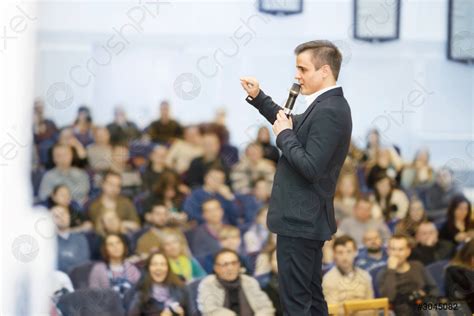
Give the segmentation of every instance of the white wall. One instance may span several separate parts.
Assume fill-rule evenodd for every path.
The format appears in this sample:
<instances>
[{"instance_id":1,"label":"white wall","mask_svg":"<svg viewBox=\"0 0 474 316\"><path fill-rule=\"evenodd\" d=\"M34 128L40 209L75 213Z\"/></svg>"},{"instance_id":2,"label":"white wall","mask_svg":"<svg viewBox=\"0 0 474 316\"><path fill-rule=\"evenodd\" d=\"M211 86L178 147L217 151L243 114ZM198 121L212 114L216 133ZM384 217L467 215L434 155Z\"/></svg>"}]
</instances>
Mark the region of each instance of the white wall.
<instances>
[{"instance_id":1,"label":"white wall","mask_svg":"<svg viewBox=\"0 0 474 316\"><path fill-rule=\"evenodd\" d=\"M369 127L379 126L387 143L395 142L401 146L407 159L411 159L415 149L422 145L430 145L435 165L449 164L453 157L461 159L471 168L473 160L467 149L473 139L474 67L446 61L447 3L443 0L419 0L403 1L401 16L401 40L392 43L370 44L352 40L352 1L348 0L305 1L304 14L290 17L276 17L258 14L253 1L180 1L167 3L159 1L158 9L149 1L111 2L47 2L41 4L39 12L39 44L36 94L57 102L50 102L49 115L65 125L72 120L79 103L91 104L95 122L105 123L111 120L113 106L121 102L129 109L130 117L143 125L157 115L157 103L164 98L172 100L174 115L186 123L210 119L217 107L226 106L233 142L240 147L252 137L257 126L263 122L257 113L246 104L238 79L242 75L254 75L261 81L262 88L278 102L285 100L294 75L294 58L292 51L298 43L317 38L328 38L340 46L345 58L339 81L352 108L354 124L353 138L362 141ZM304 111L304 103L300 97L297 110ZM386 0L384 5L389 5L394 1Z\"/></svg>"}]
</instances>

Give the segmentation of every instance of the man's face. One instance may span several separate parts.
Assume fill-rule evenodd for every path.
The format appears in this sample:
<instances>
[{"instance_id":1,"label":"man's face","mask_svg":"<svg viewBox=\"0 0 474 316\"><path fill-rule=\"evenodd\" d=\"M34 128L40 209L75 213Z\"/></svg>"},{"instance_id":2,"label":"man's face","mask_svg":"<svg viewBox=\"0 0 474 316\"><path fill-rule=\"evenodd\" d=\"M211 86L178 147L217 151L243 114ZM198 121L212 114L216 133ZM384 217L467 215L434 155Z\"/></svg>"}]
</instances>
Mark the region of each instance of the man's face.
<instances>
[{"instance_id":1,"label":"man's face","mask_svg":"<svg viewBox=\"0 0 474 316\"><path fill-rule=\"evenodd\" d=\"M150 156L150 160L155 164L159 165L161 164L165 164L168 151L168 149L164 146L155 146Z\"/></svg>"},{"instance_id":2,"label":"man's face","mask_svg":"<svg viewBox=\"0 0 474 316\"><path fill-rule=\"evenodd\" d=\"M53 160L56 166L62 168L68 168L71 166L73 158L72 148L71 148L67 146L61 146L57 147L54 147L53 154Z\"/></svg>"},{"instance_id":3,"label":"man's face","mask_svg":"<svg viewBox=\"0 0 474 316\"><path fill-rule=\"evenodd\" d=\"M65 229L69 227L70 225L70 214L68 209L62 206L57 205L51 209L52 216L54 224L55 224L58 229Z\"/></svg>"},{"instance_id":4,"label":"man's face","mask_svg":"<svg viewBox=\"0 0 474 316\"><path fill-rule=\"evenodd\" d=\"M213 190L216 190L225 183L225 173L219 170L213 170L209 171L206 175L204 181L207 187Z\"/></svg>"},{"instance_id":5,"label":"man's face","mask_svg":"<svg viewBox=\"0 0 474 316\"><path fill-rule=\"evenodd\" d=\"M313 62L313 58L310 50L305 51L296 56L296 69L297 67L295 78L301 86L300 94L304 95L309 95L314 93L322 89L323 81L323 68L316 70Z\"/></svg>"},{"instance_id":6,"label":"man's face","mask_svg":"<svg viewBox=\"0 0 474 316\"><path fill-rule=\"evenodd\" d=\"M153 207L152 211L148 214L147 219L154 227L160 228L165 227L169 219L169 212L167 208L162 205L158 205Z\"/></svg>"},{"instance_id":7,"label":"man's face","mask_svg":"<svg viewBox=\"0 0 474 316\"><path fill-rule=\"evenodd\" d=\"M369 251L370 252L379 252L382 246L382 239L379 232L375 230L370 230L365 233L363 238L363 242L365 246Z\"/></svg>"},{"instance_id":8,"label":"man's face","mask_svg":"<svg viewBox=\"0 0 474 316\"><path fill-rule=\"evenodd\" d=\"M355 248L354 244L351 242L347 242L346 244L342 245L338 245L334 250L334 260L337 267L345 271L350 270L353 266L354 261L357 254L357 250Z\"/></svg>"},{"instance_id":9,"label":"man's face","mask_svg":"<svg viewBox=\"0 0 474 316\"><path fill-rule=\"evenodd\" d=\"M115 198L116 197L120 194L121 190L121 179L119 176L113 175L108 175L104 180L102 187L103 194L109 197Z\"/></svg>"},{"instance_id":10,"label":"man's face","mask_svg":"<svg viewBox=\"0 0 474 316\"><path fill-rule=\"evenodd\" d=\"M235 234L228 234L230 235L220 237L219 241L222 248L227 248L231 249L235 251L238 251L241 245L241 238L239 233L238 232Z\"/></svg>"},{"instance_id":11,"label":"man's face","mask_svg":"<svg viewBox=\"0 0 474 316\"><path fill-rule=\"evenodd\" d=\"M392 256L397 258L398 260L399 266L406 262L407 258L410 256L411 250L406 239L401 238L399 239L391 239L389 242L388 248L388 252L389 256Z\"/></svg>"},{"instance_id":12,"label":"man's face","mask_svg":"<svg viewBox=\"0 0 474 316\"><path fill-rule=\"evenodd\" d=\"M205 134L203 137L203 149L204 153L212 157L217 157L220 151L220 145L219 138L214 134Z\"/></svg>"},{"instance_id":13,"label":"man's face","mask_svg":"<svg viewBox=\"0 0 474 316\"><path fill-rule=\"evenodd\" d=\"M202 208L203 208L203 217L206 223L210 224L214 224L216 225L222 223L222 219L224 214L223 210L220 204L217 200L212 200L205 203Z\"/></svg>"},{"instance_id":14,"label":"man's face","mask_svg":"<svg viewBox=\"0 0 474 316\"><path fill-rule=\"evenodd\" d=\"M418 228L416 234L416 241L420 244L424 246L429 246L429 247L433 246L437 243L438 239L438 233L436 228L433 223L422 223Z\"/></svg>"},{"instance_id":15,"label":"man's face","mask_svg":"<svg viewBox=\"0 0 474 316\"><path fill-rule=\"evenodd\" d=\"M354 208L354 215L357 220L364 222L370 220L371 216L371 208L372 206L370 202L361 200L362 201L358 201Z\"/></svg>"},{"instance_id":16,"label":"man's face","mask_svg":"<svg viewBox=\"0 0 474 316\"><path fill-rule=\"evenodd\" d=\"M221 279L225 281L233 281L237 279L239 275L240 269L240 263L239 258L234 254L229 252L225 252L218 256L214 265L214 269L217 276Z\"/></svg>"}]
</instances>

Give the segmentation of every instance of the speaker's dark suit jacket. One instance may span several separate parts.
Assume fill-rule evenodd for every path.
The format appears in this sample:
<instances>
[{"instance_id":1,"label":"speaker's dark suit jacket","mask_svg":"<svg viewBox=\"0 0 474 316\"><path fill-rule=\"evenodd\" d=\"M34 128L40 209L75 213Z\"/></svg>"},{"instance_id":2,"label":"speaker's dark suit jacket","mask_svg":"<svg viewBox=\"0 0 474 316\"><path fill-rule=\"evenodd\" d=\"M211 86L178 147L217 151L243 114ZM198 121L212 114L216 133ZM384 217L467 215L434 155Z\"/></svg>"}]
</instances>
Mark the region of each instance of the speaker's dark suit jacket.
<instances>
[{"instance_id":1,"label":"speaker's dark suit jacket","mask_svg":"<svg viewBox=\"0 0 474 316\"><path fill-rule=\"evenodd\" d=\"M336 225L334 213L333 200L336 184L341 168L348 152L351 139L352 123L350 107L343 95L342 88L338 87L327 91L317 97L304 113L292 116L293 128L284 130L279 134L276 140L277 146L282 150L282 157L278 162L271 195L267 223L270 230L275 233L283 236L298 237L316 240L329 240L336 231ZM247 97L247 101L255 107L272 125L276 119L277 112L282 108L275 104L270 97L261 91L256 98Z\"/></svg>"}]
</instances>

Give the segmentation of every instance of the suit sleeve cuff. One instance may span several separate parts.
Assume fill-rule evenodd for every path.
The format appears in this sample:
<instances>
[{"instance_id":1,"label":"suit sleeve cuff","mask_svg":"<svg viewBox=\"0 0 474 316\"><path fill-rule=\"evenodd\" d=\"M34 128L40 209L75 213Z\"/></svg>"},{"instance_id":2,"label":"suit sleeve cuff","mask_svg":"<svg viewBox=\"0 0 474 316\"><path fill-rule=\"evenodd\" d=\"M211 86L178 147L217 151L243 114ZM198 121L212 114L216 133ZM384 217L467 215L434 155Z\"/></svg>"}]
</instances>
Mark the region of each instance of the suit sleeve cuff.
<instances>
[{"instance_id":1,"label":"suit sleeve cuff","mask_svg":"<svg viewBox=\"0 0 474 316\"><path fill-rule=\"evenodd\" d=\"M276 139L276 143L278 147L282 150L283 150L283 141L289 134L293 133L293 130L289 128L284 130L279 133Z\"/></svg>"},{"instance_id":2,"label":"suit sleeve cuff","mask_svg":"<svg viewBox=\"0 0 474 316\"><path fill-rule=\"evenodd\" d=\"M260 88L259 94L254 98L249 95L247 96L245 100L252 105L255 106L263 99L265 95L261 89Z\"/></svg>"}]
</instances>

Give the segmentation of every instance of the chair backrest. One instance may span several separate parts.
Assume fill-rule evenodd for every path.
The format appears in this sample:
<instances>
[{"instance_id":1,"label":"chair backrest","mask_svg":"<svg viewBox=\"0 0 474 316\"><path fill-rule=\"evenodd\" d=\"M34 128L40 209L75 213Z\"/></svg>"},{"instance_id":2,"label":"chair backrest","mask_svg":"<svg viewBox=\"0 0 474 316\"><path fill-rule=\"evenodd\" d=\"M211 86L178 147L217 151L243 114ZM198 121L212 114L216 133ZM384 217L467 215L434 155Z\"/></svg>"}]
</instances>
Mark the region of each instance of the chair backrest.
<instances>
[{"instance_id":1,"label":"chair backrest","mask_svg":"<svg viewBox=\"0 0 474 316\"><path fill-rule=\"evenodd\" d=\"M446 267L449 262L449 260L442 260L433 263L426 266L426 269L431 276L433 277L440 292L440 295L443 296L445 295L445 271Z\"/></svg>"},{"instance_id":2,"label":"chair backrest","mask_svg":"<svg viewBox=\"0 0 474 316\"><path fill-rule=\"evenodd\" d=\"M87 316L91 315L112 316L125 316L125 312L119 294L111 289L83 289L61 296L61 297L57 305L63 316Z\"/></svg>"},{"instance_id":3,"label":"chair backrest","mask_svg":"<svg viewBox=\"0 0 474 316\"><path fill-rule=\"evenodd\" d=\"M190 314L194 316L201 316L201 314L198 308L197 302L198 290L199 285L202 279L202 278L193 281L187 285L189 296L189 303L188 301Z\"/></svg>"},{"instance_id":4,"label":"chair backrest","mask_svg":"<svg viewBox=\"0 0 474 316\"><path fill-rule=\"evenodd\" d=\"M71 280L73 284L74 289L77 290L85 288L89 288L89 276L91 271L93 267L96 262L92 261L90 261L75 267L69 271L68 275Z\"/></svg>"},{"instance_id":5,"label":"chair backrest","mask_svg":"<svg viewBox=\"0 0 474 316\"><path fill-rule=\"evenodd\" d=\"M340 305L338 304L328 304L328 315L338 316L339 315L339 311Z\"/></svg>"},{"instance_id":6,"label":"chair backrest","mask_svg":"<svg viewBox=\"0 0 474 316\"><path fill-rule=\"evenodd\" d=\"M379 266L370 270L369 273L371 275L373 288L374 290L374 297L380 297L379 289L378 287L377 280L377 276L380 271L384 268L386 267L386 265L382 265L380 266Z\"/></svg>"},{"instance_id":7,"label":"chair backrest","mask_svg":"<svg viewBox=\"0 0 474 316\"><path fill-rule=\"evenodd\" d=\"M346 316L350 315L354 312L358 311L371 310L377 310L384 309L384 316L389 316L389 302L388 298L376 298L378 299L358 300L349 300L344 302L344 310Z\"/></svg>"}]
</instances>

